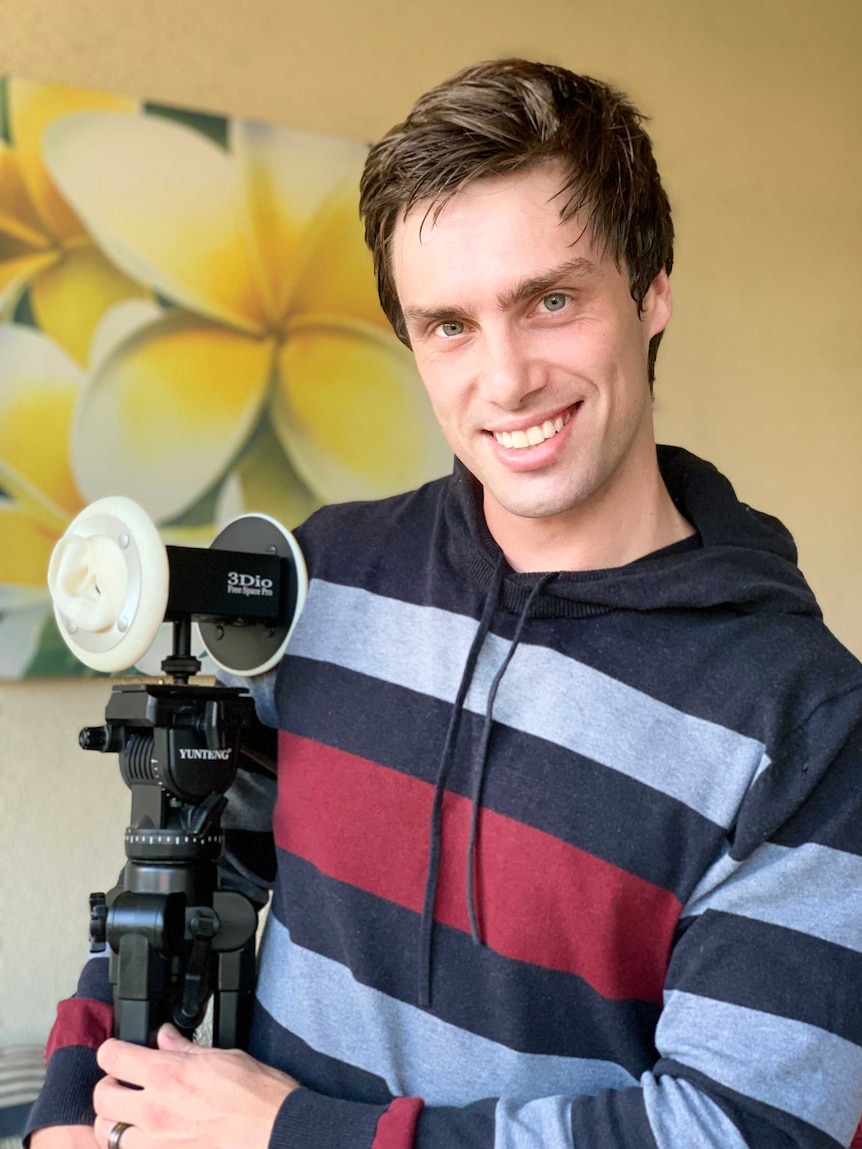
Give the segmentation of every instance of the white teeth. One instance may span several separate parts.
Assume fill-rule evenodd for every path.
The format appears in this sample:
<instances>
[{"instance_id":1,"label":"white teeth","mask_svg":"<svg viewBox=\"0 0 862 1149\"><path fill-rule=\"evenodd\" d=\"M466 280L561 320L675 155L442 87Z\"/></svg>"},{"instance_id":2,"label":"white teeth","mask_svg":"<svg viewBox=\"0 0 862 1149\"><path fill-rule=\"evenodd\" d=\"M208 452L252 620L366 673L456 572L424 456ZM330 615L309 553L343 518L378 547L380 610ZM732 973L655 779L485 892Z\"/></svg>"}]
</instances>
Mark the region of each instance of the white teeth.
<instances>
[{"instance_id":1,"label":"white teeth","mask_svg":"<svg viewBox=\"0 0 862 1149\"><path fill-rule=\"evenodd\" d=\"M540 425L531 426L525 430L495 432L494 435L497 441L507 448L521 449L530 446L538 445L560 431L569 421L572 413L568 413L564 416L558 416L553 420L547 419Z\"/></svg>"}]
</instances>

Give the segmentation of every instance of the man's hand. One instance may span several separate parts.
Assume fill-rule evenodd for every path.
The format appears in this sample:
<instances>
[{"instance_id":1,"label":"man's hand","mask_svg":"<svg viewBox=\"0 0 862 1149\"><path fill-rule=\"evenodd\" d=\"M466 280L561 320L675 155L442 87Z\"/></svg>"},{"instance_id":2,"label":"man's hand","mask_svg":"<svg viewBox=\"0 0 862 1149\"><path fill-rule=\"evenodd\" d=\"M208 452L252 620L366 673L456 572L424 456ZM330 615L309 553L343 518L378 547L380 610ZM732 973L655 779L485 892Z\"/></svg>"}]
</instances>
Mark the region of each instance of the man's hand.
<instances>
[{"instance_id":1,"label":"man's hand","mask_svg":"<svg viewBox=\"0 0 862 1149\"><path fill-rule=\"evenodd\" d=\"M266 1149L281 1102L299 1085L292 1077L264 1065L241 1052L202 1048L188 1041L170 1024L160 1029L156 1051L110 1038L100 1047L96 1060L107 1075L94 1089L94 1105L97 1115L94 1130L99 1149L106 1149L111 1128L119 1121L131 1126L122 1133L122 1149Z\"/></svg>"}]
</instances>

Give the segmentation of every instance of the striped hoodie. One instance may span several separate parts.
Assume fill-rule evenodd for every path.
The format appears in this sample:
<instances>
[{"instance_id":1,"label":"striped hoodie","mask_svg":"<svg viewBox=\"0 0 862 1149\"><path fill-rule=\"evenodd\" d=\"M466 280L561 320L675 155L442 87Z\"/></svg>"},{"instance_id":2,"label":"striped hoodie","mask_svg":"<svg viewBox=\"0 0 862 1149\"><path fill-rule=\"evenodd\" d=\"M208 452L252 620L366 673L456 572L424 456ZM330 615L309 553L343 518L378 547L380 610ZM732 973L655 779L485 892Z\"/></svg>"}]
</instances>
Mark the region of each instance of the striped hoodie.
<instances>
[{"instance_id":1,"label":"striped hoodie","mask_svg":"<svg viewBox=\"0 0 862 1149\"><path fill-rule=\"evenodd\" d=\"M278 729L278 788L262 775L241 775L226 816L226 880L257 897L275 869L274 890L262 948L250 1053L303 1083L285 1100L271 1138L272 1149L830 1149L851 1144L862 1102L862 666L827 632L783 526L743 505L717 470L677 448L658 449L663 474L674 501L698 530L700 546L675 547L617 569L535 575L512 573L483 524L475 480L457 464L454 475L388 501L323 508L297 532L312 578L308 598L283 663L254 687L260 717ZM86 966L76 997L59 1008L47 1083L30 1125L90 1119L93 1050L111 1025L103 959Z\"/></svg>"}]
</instances>

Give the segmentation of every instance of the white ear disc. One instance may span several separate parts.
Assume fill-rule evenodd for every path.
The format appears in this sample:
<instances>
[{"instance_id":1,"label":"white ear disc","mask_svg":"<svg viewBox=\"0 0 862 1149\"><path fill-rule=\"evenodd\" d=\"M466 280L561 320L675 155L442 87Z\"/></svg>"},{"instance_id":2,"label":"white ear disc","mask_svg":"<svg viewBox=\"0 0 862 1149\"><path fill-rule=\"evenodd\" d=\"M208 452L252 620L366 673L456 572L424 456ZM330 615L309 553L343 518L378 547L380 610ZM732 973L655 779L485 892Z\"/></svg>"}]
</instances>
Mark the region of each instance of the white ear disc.
<instances>
[{"instance_id":1,"label":"white ear disc","mask_svg":"<svg viewBox=\"0 0 862 1149\"><path fill-rule=\"evenodd\" d=\"M72 653L85 665L102 672L114 672L133 666L151 645L164 618L168 600L169 570L167 554L154 523L138 504L124 497L108 497L92 503L77 516L53 550L48 571L48 582L59 630Z\"/></svg>"}]
</instances>

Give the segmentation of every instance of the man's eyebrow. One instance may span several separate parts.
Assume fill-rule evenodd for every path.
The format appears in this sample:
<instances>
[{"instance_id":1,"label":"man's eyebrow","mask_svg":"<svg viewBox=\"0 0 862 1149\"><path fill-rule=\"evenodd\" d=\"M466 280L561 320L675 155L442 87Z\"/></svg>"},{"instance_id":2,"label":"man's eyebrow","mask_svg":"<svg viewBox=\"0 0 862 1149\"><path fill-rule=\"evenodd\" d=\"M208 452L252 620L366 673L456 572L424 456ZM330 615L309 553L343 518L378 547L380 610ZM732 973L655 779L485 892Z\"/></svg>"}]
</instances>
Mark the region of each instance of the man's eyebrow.
<instances>
[{"instance_id":1,"label":"man's eyebrow","mask_svg":"<svg viewBox=\"0 0 862 1149\"><path fill-rule=\"evenodd\" d=\"M564 281L581 278L585 279L596 273L596 263L584 257L579 257L567 261L540 274L520 281L497 298L503 310L522 301L542 294L560 286Z\"/></svg>"},{"instance_id":2,"label":"man's eyebrow","mask_svg":"<svg viewBox=\"0 0 862 1149\"><path fill-rule=\"evenodd\" d=\"M552 290L567 280L589 278L598 269L594 262L584 257L578 257L562 263L538 275L521 280L498 297L498 304L505 309L519 302ZM455 318L469 320L473 318L473 309L456 304L451 306L426 307L410 306L403 308L404 321L408 325L438 324Z\"/></svg>"},{"instance_id":3,"label":"man's eyebrow","mask_svg":"<svg viewBox=\"0 0 862 1149\"><path fill-rule=\"evenodd\" d=\"M412 323L417 325L441 323L456 317L460 319L471 319L473 315L471 309L455 305L447 307L434 307L426 308L415 306L403 308L404 321L408 324Z\"/></svg>"}]
</instances>

